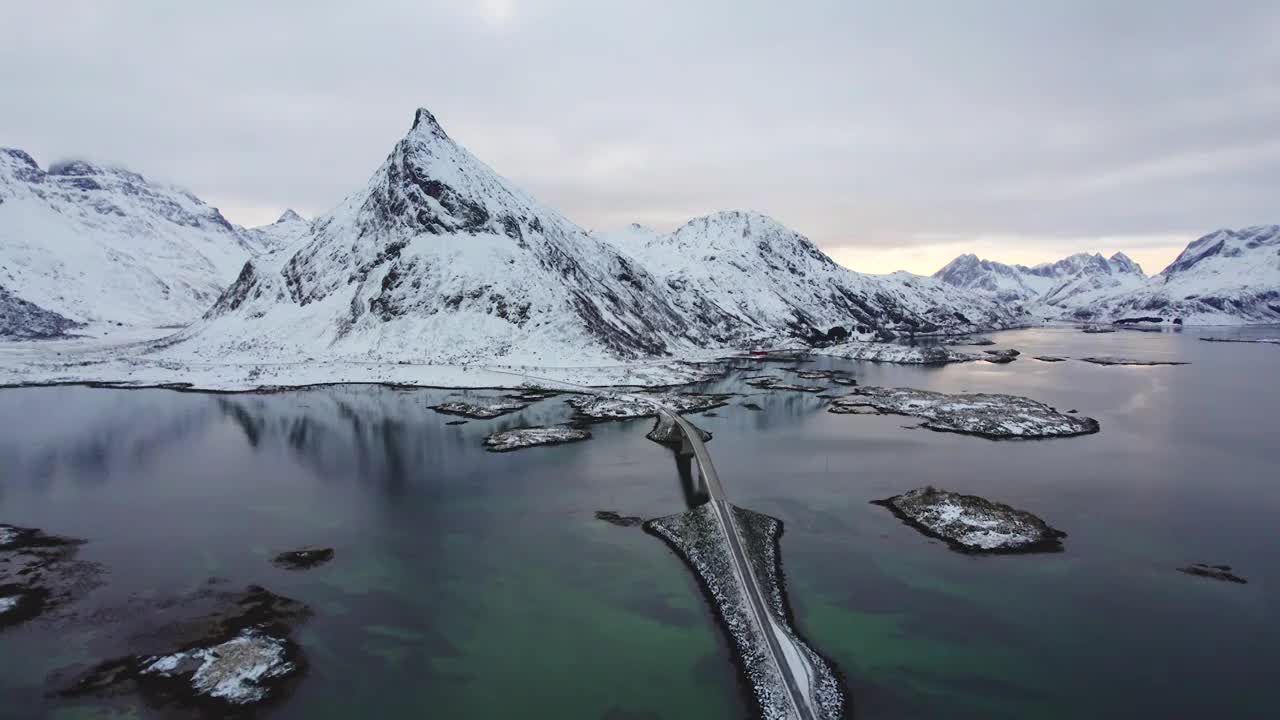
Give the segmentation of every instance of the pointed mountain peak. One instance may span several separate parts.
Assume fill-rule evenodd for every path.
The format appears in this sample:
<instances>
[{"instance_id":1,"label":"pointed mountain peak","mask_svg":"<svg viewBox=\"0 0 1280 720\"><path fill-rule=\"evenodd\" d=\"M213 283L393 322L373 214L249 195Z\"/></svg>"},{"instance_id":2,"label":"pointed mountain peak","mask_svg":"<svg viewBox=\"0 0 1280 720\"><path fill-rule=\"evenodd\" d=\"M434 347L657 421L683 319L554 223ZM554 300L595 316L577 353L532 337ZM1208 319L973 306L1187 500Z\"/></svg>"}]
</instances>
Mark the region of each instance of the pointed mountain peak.
<instances>
[{"instance_id":1,"label":"pointed mountain peak","mask_svg":"<svg viewBox=\"0 0 1280 720\"><path fill-rule=\"evenodd\" d=\"M1138 263L1122 252L1117 252L1108 259L1110 265L1123 272L1135 273L1139 275L1145 276L1144 272Z\"/></svg>"},{"instance_id":2,"label":"pointed mountain peak","mask_svg":"<svg viewBox=\"0 0 1280 720\"><path fill-rule=\"evenodd\" d=\"M11 159L21 165L30 168L38 169L38 165L31 155L21 149L6 147L0 147L0 155Z\"/></svg>"},{"instance_id":3,"label":"pointed mountain peak","mask_svg":"<svg viewBox=\"0 0 1280 720\"><path fill-rule=\"evenodd\" d=\"M282 215L274 223L278 224L294 222L308 222L292 209L286 209Z\"/></svg>"},{"instance_id":4,"label":"pointed mountain peak","mask_svg":"<svg viewBox=\"0 0 1280 720\"><path fill-rule=\"evenodd\" d=\"M66 160L53 163L49 168L48 175L65 176L84 176L99 175L103 173L103 170L97 166L85 160Z\"/></svg>"},{"instance_id":5,"label":"pointed mountain peak","mask_svg":"<svg viewBox=\"0 0 1280 720\"><path fill-rule=\"evenodd\" d=\"M433 114L427 108L421 107L416 110L413 124L411 128L410 134L415 134L422 133L442 139L449 139L448 136Z\"/></svg>"}]
</instances>

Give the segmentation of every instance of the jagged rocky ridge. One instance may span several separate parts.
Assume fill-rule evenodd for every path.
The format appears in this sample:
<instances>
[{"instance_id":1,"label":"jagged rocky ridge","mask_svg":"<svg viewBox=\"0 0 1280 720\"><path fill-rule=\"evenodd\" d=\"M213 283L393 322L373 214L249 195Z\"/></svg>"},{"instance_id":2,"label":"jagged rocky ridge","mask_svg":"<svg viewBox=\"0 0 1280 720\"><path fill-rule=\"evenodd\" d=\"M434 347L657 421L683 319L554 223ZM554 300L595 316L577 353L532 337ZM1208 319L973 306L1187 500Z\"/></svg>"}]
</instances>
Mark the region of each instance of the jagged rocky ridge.
<instances>
[{"instance_id":1,"label":"jagged rocky ridge","mask_svg":"<svg viewBox=\"0 0 1280 720\"><path fill-rule=\"evenodd\" d=\"M1044 263L1031 267L1015 264L1011 265L983 259L971 254L961 255L933 275L935 279L948 285L985 293L1034 317L1058 317L1107 294L1137 288L1148 280L1138 264L1121 252L1106 258L1099 254L1079 253L1052 263Z\"/></svg>"},{"instance_id":2,"label":"jagged rocky ridge","mask_svg":"<svg viewBox=\"0 0 1280 720\"><path fill-rule=\"evenodd\" d=\"M246 259L265 252L299 226L291 221L267 233L235 227L217 210L186 191L150 181L128 170L80 161L56 163L43 170L26 151L0 147L0 284L6 295L0 302L0 336L41 337L59 334L77 323L104 323L160 326L187 323L202 315L231 281Z\"/></svg>"},{"instance_id":3,"label":"jagged rocky ridge","mask_svg":"<svg viewBox=\"0 0 1280 720\"><path fill-rule=\"evenodd\" d=\"M312 223L308 234L286 251L245 265L238 278L199 323L173 339L165 353L178 359L216 356L243 361L316 357L433 364L462 364L497 360L514 365L609 363L712 347L744 346L770 338L819 339L851 332L957 332L1012 323L1014 318L991 300L913 276L870 277L840 268L803 237L764 217L748 213L723 213L693 221L672 236L641 247L613 237L591 235L522 192L451 140L430 112L420 108L410 129L364 188Z\"/></svg>"}]
</instances>

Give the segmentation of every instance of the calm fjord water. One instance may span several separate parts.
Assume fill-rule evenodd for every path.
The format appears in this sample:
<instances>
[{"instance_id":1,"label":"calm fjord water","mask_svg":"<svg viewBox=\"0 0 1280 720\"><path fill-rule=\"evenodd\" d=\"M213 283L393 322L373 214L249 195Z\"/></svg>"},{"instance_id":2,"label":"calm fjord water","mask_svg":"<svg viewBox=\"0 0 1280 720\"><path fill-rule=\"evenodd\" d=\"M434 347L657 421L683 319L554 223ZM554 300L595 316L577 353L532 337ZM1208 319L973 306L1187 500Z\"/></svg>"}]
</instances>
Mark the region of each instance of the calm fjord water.
<instances>
[{"instance_id":1,"label":"calm fjord water","mask_svg":"<svg viewBox=\"0 0 1280 720\"><path fill-rule=\"evenodd\" d=\"M105 581L56 623L38 621L0 631L0 717L94 717L92 705L48 698L49 672L122 653L147 625L146 607L214 583L233 589L253 583L308 603L316 612L296 636L310 660L308 675L289 699L266 714L282 718L398 717L735 718L746 712L725 643L691 577L662 543L640 531L595 520L597 509L650 518L685 509L673 453L644 439L649 420L595 425L590 442L504 454L484 453L479 442L495 429L568 420L564 398L546 399L515 415L452 426L427 407L446 398L497 393L345 386L258 396L60 387L0 390L0 521L87 540L79 556L103 564ZM862 384L1022 394L1100 419L1100 434L1052 441L1001 442L914 429L911 417L830 415L813 395L745 388L740 373L700 388L744 393L712 416L693 419L716 435L709 447L734 503L784 520L783 561L798 626L846 675L856 717L1270 717L1274 711L1273 675L1280 666L1280 545L1275 528L1280 511L1279 346L1199 343L1195 334L1031 330L992 336L1024 353L1016 363L919 368L819 359L810 366L850 369ZM926 483L1030 509L1069 534L1061 554L993 557L959 555L903 525L870 502ZM1038 354L1109 355L1189 361L1188 367L1115 367L1035 361ZM278 570L270 556L309 543L337 548L335 561L306 573ZM1175 572L1189 562L1230 563L1250 584L1221 583Z\"/></svg>"}]
</instances>

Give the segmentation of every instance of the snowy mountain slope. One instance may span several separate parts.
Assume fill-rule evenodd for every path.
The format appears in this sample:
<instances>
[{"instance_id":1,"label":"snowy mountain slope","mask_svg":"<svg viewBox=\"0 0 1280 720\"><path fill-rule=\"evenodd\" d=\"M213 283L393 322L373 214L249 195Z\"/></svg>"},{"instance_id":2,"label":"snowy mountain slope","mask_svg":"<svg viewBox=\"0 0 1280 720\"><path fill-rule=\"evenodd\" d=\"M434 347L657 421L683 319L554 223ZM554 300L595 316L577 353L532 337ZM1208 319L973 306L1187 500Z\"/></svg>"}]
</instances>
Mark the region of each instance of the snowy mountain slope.
<instances>
[{"instance_id":1,"label":"snowy mountain slope","mask_svg":"<svg viewBox=\"0 0 1280 720\"><path fill-rule=\"evenodd\" d=\"M1140 286L1094 299L1076 309L1075 317L1082 319L1111 320L1140 316L1161 317L1169 321L1180 319L1188 325L1280 323L1280 225L1262 225L1236 230L1221 229L1195 240L1164 270Z\"/></svg>"},{"instance_id":2,"label":"snowy mountain slope","mask_svg":"<svg viewBox=\"0 0 1280 720\"><path fill-rule=\"evenodd\" d=\"M79 323L109 322L157 326L189 322L206 311L257 248L212 207L185 191L148 182L143 176L122 169L101 167L81 161L56 164L45 171L22 150L0 149L0 282L13 296Z\"/></svg>"},{"instance_id":3,"label":"snowy mountain slope","mask_svg":"<svg viewBox=\"0 0 1280 720\"><path fill-rule=\"evenodd\" d=\"M455 365L497 359L535 365L550 358L581 364L659 355L733 338L732 319L714 314L687 318L672 305L668 292L644 268L522 192L452 141L427 109L419 109L410 130L362 189L348 197L337 209L317 219L306 236L287 251L245 266L237 280L199 323L174 338L167 353L187 357L216 355L236 358L327 357Z\"/></svg>"},{"instance_id":4,"label":"snowy mountain slope","mask_svg":"<svg viewBox=\"0 0 1280 720\"><path fill-rule=\"evenodd\" d=\"M1119 251L1110 258L1103 258L1100 254L1088 255L1075 273L1061 279L1037 300L1040 305L1071 310L1088 305L1107 295L1136 289L1147 283L1147 277L1138 264Z\"/></svg>"},{"instance_id":5,"label":"snowy mountain slope","mask_svg":"<svg viewBox=\"0 0 1280 720\"><path fill-rule=\"evenodd\" d=\"M255 255L271 254L287 248L307 234L312 224L291 209L287 209L274 223L250 228L238 228L241 234L253 247Z\"/></svg>"},{"instance_id":6,"label":"snowy mountain slope","mask_svg":"<svg viewBox=\"0 0 1280 720\"><path fill-rule=\"evenodd\" d=\"M808 239L767 216L754 212L725 211L692 220L668 235L637 225L600 235L654 273L673 292L677 306L687 314L715 312L729 316L751 336L808 338L824 334L833 328L919 332L963 331L1015 323L1016 318L1000 310L998 304L969 292L946 287L932 279L901 273L888 276L861 275L837 264Z\"/></svg>"}]
</instances>

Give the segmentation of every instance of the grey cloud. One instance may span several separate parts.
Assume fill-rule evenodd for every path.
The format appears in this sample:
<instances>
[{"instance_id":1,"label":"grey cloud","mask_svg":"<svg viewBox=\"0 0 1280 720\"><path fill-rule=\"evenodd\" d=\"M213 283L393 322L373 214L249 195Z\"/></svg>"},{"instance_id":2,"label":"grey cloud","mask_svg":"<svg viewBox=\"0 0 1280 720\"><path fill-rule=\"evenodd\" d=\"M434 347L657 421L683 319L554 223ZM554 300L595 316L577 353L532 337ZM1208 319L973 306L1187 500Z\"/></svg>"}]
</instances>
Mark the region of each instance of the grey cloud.
<instances>
[{"instance_id":1,"label":"grey cloud","mask_svg":"<svg viewBox=\"0 0 1280 720\"><path fill-rule=\"evenodd\" d=\"M74 155L110 161L243 205L324 211L360 185L406 129L416 106L430 106L452 134L493 166L585 226L602 227L634 218L662 225L721 208L755 208L776 216L827 246L912 247L928 236L1060 238L1083 244L1102 236L1192 234L1219 226L1280 221L1273 196L1280 177L1280 7L1272 2L795 2L398 2L228 2L224 3L66 2L5 4L0 23L20 29L0 45L1 143L25 147L45 162Z\"/></svg>"}]
</instances>

